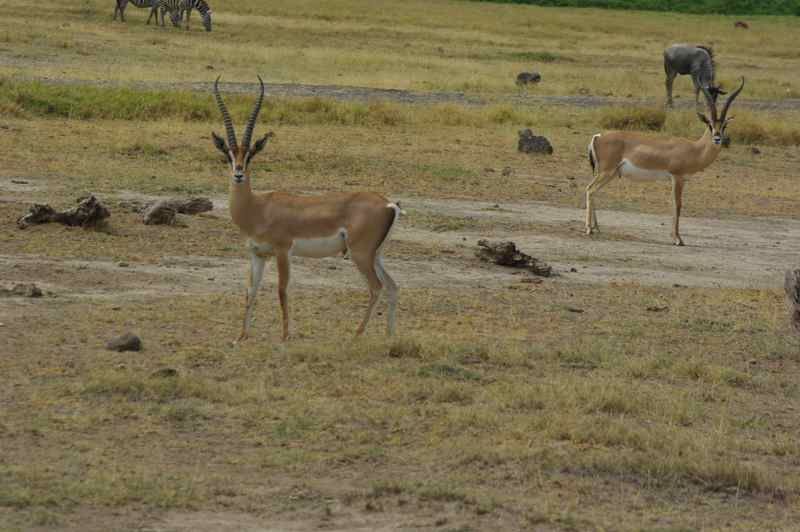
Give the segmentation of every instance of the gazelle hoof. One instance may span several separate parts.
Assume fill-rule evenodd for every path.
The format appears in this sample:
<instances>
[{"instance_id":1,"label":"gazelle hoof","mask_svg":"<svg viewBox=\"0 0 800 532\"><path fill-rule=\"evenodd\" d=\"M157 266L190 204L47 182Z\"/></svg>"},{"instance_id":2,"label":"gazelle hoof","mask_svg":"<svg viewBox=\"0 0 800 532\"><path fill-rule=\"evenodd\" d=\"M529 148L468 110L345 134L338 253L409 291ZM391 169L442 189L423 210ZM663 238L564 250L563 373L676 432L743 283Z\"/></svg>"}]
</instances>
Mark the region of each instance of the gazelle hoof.
<instances>
[{"instance_id":1,"label":"gazelle hoof","mask_svg":"<svg viewBox=\"0 0 800 532\"><path fill-rule=\"evenodd\" d=\"M682 239L675 239L673 242L674 245L677 246L684 246L684 241L683 243Z\"/></svg>"}]
</instances>

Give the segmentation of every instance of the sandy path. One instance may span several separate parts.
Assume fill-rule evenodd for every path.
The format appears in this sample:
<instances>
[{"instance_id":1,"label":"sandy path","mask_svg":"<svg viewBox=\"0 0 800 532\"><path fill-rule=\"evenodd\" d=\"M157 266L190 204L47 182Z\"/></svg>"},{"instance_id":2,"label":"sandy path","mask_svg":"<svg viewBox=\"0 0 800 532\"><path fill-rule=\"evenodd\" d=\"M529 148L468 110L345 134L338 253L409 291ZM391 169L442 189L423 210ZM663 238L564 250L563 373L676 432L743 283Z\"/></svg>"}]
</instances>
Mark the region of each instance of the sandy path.
<instances>
[{"instance_id":1,"label":"sandy path","mask_svg":"<svg viewBox=\"0 0 800 532\"><path fill-rule=\"evenodd\" d=\"M433 231L413 226L413 219L404 218L392 238L398 243L387 259L387 268L402 288L455 287L500 287L518 283L525 275L516 270L482 263L473 256L478 238L511 239L524 251L553 265L559 275L555 282L599 284L630 282L653 286L732 287L737 288L780 288L785 270L798 266L800 259L800 220L769 218L728 219L682 218L682 231L687 247L672 247L669 235L670 216L601 210L598 215L603 233L590 238L582 233L583 210L529 202L497 205L490 202L455 200L433 200L409 197L400 199L411 215L430 213L455 217L481 219L489 230ZM241 258L232 259L201 256L163 257L158 264L129 264L123 267L112 261L49 260L34 256L0 255L0 277L9 282L36 280L47 290L84 297L148 296L169 294L241 291L247 266L243 246ZM363 286L363 280L348 261L338 257L319 260L294 258L292 283L302 287ZM541 225L542 229L505 233L501 223L524 222ZM227 200L215 197L215 215L227 218ZM267 270L265 286L274 285L274 273ZM99 273L107 284L92 284ZM142 197L122 193L122 198ZM498 221L498 228L491 227L491 221Z\"/></svg>"}]
</instances>

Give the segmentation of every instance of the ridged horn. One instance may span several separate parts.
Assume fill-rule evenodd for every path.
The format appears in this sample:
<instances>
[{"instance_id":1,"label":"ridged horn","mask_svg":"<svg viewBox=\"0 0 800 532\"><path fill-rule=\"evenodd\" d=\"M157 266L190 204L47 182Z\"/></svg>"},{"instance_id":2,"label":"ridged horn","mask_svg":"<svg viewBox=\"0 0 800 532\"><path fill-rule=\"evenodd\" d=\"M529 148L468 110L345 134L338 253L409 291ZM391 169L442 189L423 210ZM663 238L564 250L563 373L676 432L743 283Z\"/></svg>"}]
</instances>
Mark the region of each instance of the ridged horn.
<instances>
[{"instance_id":1,"label":"ridged horn","mask_svg":"<svg viewBox=\"0 0 800 532\"><path fill-rule=\"evenodd\" d=\"M701 88L704 95L707 103L707 107L710 114L710 119L712 123L716 123L717 117L716 100L709 91L707 87L703 86Z\"/></svg>"},{"instance_id":2,"label":"ridged horn","mask_svg":"<svg viewBox=\"0 0 800 532\"><path fill-rule=\"evenodd\" d=\"M213 90L216 102L222 115L226 131L229 149L235 150L237 146L235 133L232 120L218 89L218 83L221 76L219 76L215 81Z\"/></svg>"},{"instance_id":3,"label":"ridged horn","mask_svg":"<svg viewBox=\"0 0 800 532\"><path fill-rule=\"evenodd\" d=\"M733 92L727 99L722 110L721 116L720 120L724 123L730 106L738 95L742 90L744 85L744 77L742 77L740 87Z\"/></svg>"},{"instance_id":4,"label":"ridged horn","mask_svg":"<svg viewBox=\"0 0 800 532\"><path fill-rule=\"evenodd\" d=\"M248 120L243 138L243 148L248 150L250 146L250 142L257 118L259 114L263 100L265 90L263 81L259 74L258 78L260 83L260 93L254 107Z\"/></svg>"}]
</instances>

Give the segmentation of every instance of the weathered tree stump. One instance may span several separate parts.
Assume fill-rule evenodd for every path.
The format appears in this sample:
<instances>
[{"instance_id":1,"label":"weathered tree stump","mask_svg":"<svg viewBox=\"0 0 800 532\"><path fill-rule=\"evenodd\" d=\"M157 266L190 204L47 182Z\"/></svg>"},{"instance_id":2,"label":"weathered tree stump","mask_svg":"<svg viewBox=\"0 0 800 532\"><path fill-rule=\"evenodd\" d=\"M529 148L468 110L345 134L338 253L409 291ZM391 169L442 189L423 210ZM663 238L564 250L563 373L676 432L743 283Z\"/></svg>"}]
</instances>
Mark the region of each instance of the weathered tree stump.
<instances>
[{"instance_id":1,"label":"weathered tree stump","mask_svg":"<svg viewBox=\"0 0 800 532\"><path fill-rule=\"evenodd\" d=\"M31 225L56 222L69 226L95 227L111 215L109 211L93 194L79 199L79 204L74 209L58 212L48 205L35 204L30 208L29 213L19 218L16 223L21 230Z\"/></svg>"},{"instance_id":2,"label":"weathered tree stump","mask_svg":"<svg viewBox=\"0 0 800 532\"><path fill-rule=\"evenodd\" d=\"M492 262L498 265L525 269L539 276L548 277L552 275L552 267L545 263L524 253L516 247L515 243L511 241L488 242L490 241L483 239L478 241L479 248L476 252L476 256L482 260L488 262Z\"/></svg>"},{"instance_id":3,"label":"weathered tree stump","mask_svg":"<svg viewBox=\"0 0 800 532\"><path fill-rule=\"evenodd\" d=\"M548 139L543 136L538 136L534 135L531 129L525 129L519 131L518 151L524 153L553 154L553 148Z\"/></svg>"},{"instance_id":4,"label":"weathered tree stump","mask_svg":"<svg viewBox=\"0 0 800 532\"><path fill-rule=\"evenodd\" d=\"M795 333L800 334L800 270L788 270L785 276L785 290L787 299L790 309L790 325Z\"/></svg>"}]
</instances>

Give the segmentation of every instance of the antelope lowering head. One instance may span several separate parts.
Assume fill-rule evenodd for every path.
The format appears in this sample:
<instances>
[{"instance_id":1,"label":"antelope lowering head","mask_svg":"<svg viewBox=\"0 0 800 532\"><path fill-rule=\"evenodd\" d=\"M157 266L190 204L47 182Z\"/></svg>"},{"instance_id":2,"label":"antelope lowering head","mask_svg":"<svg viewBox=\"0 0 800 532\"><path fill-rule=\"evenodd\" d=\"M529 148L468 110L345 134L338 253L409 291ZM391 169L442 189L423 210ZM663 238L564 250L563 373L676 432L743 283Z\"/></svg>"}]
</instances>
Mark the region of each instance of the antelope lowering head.
<instances>
[{"instance_id":1,"label":"antelope lowering head","mask_svg":"<svg viewBox=\"0 0 800 532\"><path fill-rule=\"evenodd\" d=\"M251 138L264 97L264 87L263 80L258 76L260 84L260 93L248 120L242 142L238 145L232 121L223 99L218 90L219 76L214 84L214 96L219 109L222 115L227 137L227 141L212 131L212 137L215 147L225 155L231 166L234 183L241 184L247 179L246 174L249 164L253 157L265 147L268 141L274 134L269 132L251 146Z\"/></svg>"},{"instance_id":2,"label":"antelope lowering head","mask_svg":"<svg viewBox=\"0 0 800 532\"><path fill-rule=\"evenodd\" d=\"M740 86L726 99L722 109L721 114L717 115L716 101L719 94L726 94L717 87L708 88L704 86L702 89L705 96L709 116L699 112L697 114L700 120L709 128L713 144L718 146L722 144L722 140L725 135L727 124L735 118L727 116L728 110L735 99L742 90L744 85L744 78L742 78Z\"/></svg>"}]
</instances>

